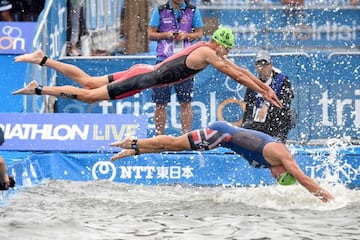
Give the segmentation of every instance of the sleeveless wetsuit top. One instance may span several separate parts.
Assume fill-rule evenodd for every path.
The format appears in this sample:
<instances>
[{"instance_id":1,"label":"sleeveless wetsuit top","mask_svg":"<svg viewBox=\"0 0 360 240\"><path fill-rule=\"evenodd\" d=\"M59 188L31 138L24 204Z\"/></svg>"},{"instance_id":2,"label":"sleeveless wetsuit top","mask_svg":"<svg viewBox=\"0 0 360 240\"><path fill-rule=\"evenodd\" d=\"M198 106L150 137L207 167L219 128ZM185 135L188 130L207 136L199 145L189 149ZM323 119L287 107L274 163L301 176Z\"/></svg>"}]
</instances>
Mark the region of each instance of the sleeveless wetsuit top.
<instances>
[{"instance_id":1,"label":"sleeveless wetsuit top","mask_svg":"<svg viewBox=\"0 0 360 240\"><path fill-rule=\"evenodd\" d=\"M236 127L224 121L219 121L211 124L206 128L189 132L188 137L192 150L208 150L213 149L220 145L221 146L230 149L241 156L248 161L251 166L257 168L269 168L270 164L264 159L262 152L265 145L271 142L276 142L273 138L268 135L258 131Z\"/></svg>"},{"instance_id":2,"label":"sleeveless wetsuit top","mask_svg":"<svg viewBox=\"0 0 360 240\"><path fill-rule=\"evenodd\" d=\"M116 73L108 76L109 77L108 92L110 99L121 99L138 93L145 89L175 84L190 78L205 68L196 70L186 67L186 59L191 52L200 47L208 45L207 43L202 41L195 44L171 56L155 66L144 64L137 64L125 71Z\"/></svg>"}]
</instances>

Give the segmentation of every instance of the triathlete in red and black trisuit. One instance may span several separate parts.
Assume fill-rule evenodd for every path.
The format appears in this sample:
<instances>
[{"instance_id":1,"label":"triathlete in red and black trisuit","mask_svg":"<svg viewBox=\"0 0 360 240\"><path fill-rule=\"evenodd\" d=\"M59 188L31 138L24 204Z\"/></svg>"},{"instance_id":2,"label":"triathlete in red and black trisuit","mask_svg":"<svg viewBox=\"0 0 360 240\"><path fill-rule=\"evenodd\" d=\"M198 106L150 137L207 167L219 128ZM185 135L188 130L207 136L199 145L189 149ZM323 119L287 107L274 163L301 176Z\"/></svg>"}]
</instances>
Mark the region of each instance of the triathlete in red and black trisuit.
<instances>
[{"instance_id":1,"label":"triathlete in red and black trisuit","mask_svg":"<svg viewBox=\"0 0 360 240\"><path fill-rule=\"evenodd\" d=\"M166 59L162 62L156 65L140 64L135 65L125 71L115 73L107 76L109 77L108 93L111 99L122 99L140 92L146 89L155 87L164 86L181 82L192 77L205 68L195 70L186 66L186 60L190 53L196 49L207 45L207 43L202 41L197 43L174 55Z\"/></svg>"}]
</instances>

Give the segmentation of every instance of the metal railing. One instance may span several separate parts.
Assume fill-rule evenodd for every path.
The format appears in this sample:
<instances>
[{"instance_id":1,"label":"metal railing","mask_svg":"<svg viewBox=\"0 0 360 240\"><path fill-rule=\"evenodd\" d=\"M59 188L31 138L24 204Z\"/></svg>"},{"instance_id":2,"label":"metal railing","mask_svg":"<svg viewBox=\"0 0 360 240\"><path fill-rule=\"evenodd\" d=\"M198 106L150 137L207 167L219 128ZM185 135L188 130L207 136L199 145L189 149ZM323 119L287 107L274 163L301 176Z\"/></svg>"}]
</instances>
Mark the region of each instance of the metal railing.
<instances>
[{"instance_id":1,"label":"metal railing","mask_svg":"<svg viewBox=\"0 0 360 240\"><path fill-rule=\"evenodd\" d=\"M121 10L123 6L121 6L121 1L117 0L110 0L106 1L98 0L85 0L85 15L86 27L89 35L84 39L88 42L82 42L82 51L84 56L89 56L92 49L102 50L106 50L108 51L117 47L119 43L120 39L121 19Z\"/></svg>"},{"instance_id":2,"label":"metal railing","mask_svg":"<svg viewBox=\"0 0 360 240\"><path fill-rule=\"evenodd\" d=\"M34 35L32 47L33 51L40 49L47 55L52 58L57 59L65 49L66 31L66 0L47 0L43 10L39 17L39 21L36 28L37 30ZM34 64L28 64L25 79L25 84L33 80L37 80L42 85L55 85L56 73L54 70ZM41 112L45 113L53 111L52 103L54 99L44 96L24 96L24 112Z\"/></svg>"}]
</instances>

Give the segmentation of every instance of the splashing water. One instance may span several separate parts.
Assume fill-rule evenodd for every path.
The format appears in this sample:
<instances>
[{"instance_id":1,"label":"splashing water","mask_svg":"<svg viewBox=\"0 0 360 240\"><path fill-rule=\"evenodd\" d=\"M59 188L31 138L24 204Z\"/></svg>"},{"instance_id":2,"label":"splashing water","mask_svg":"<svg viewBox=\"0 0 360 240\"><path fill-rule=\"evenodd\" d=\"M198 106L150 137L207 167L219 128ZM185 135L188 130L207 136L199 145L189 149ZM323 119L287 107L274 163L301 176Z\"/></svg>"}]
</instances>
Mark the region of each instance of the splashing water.
<instances>
[{"instance_id":1,"label":"splashing water","mask_svg":"<svg viewBox=\"0 0 360 240\"><path fill-rule=\"evenodd\" d=\"M323 162L317 167L323 169L322 178L323 182L330 184L335 184L337 183L346 184L350 183L353 176L357 174L357 170L352 167L348 162L343 160L343 156L342 151L346 150L348 152L351 145L350 139L345 138L341 139L334 138L327 140L326 144L328 151L328 156L324 155L319 159Z\"/></svg>"}]
</instances>

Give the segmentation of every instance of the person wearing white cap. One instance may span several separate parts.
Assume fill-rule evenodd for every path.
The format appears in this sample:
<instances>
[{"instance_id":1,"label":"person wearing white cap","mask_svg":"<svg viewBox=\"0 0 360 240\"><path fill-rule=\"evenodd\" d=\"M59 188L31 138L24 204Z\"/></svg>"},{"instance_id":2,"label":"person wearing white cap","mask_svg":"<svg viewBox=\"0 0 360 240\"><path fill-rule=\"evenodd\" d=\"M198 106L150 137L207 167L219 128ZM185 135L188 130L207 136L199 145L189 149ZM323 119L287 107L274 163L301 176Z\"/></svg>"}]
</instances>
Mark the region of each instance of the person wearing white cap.
<instances>
[{"instance_id":1,"label":"person wearing white cap","mask_svg":"<svg viewBox=\"0 0 360 240\"><path fill-rule=\"evenodd\" d=\"M262 95L255 92L247 87L244 99L246 106L243 117L242 127L259 131L266 133L284 143L286 142L288 133L291 128L295 126L296 119L296 115L291 106L291 102L294 96L290 81L288 77L278 69L273 66L270 53L266 50L260 50L257 54L255 60L255 68L258 74L258 78L272 88L282 103L283 109L278 109L264 99Z\"/></svg>"}]
</instances>

